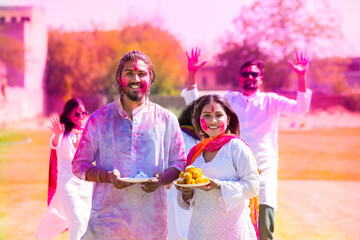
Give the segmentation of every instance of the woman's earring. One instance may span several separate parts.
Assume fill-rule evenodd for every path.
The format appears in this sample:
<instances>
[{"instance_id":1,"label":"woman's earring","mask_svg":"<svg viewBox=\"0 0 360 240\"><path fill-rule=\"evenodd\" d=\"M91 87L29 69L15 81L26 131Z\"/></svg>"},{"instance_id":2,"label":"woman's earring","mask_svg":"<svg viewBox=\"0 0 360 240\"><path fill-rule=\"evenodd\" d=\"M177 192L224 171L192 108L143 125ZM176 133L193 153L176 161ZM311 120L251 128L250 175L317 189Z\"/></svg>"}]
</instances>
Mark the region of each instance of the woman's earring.
<instances>
[{"instance_id":1,"label":"woman's earring","mask_svg":"<svg viewBox=\"0 0 360 240\"><path fill-rule=\"evenodd\" d=\"M200 129L199 134L200 135L205 135L205 134L202 129L201 131Z\"/></svg>"}]
</instances>

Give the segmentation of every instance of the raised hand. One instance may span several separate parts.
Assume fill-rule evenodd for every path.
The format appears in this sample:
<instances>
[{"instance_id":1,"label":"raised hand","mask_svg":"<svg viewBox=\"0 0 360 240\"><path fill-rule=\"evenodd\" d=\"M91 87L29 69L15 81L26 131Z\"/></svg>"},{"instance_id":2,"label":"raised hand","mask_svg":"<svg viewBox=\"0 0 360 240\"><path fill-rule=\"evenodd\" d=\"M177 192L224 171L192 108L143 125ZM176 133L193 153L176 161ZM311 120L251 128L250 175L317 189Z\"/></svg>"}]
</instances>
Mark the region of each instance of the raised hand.
<instances>
[{"instance_id":1,"label":"raised hand","mask_svg":"<svg viewBox=\"0 0 360 240\"><path fill-rule=\"evenodd\" d=\"M309 64L309 57L305 51L297 51L296 55L297 61L295 64L290 60L288 61L294 71L298 74L304 74L307 72Z\"/></svg>"},{"instance_id":2,"label":"raised hand","mask_svg":"<svg viewBox=\"0 0 360 240\"><path fill-rule=\"evenodd\" d=\"M191 51L191 55L190 57L187 51L186 53L188 60L188 71L191 72L195 72L205 64L207 63L207 61L203 61L203 62L199 64L199 58L201 51L201 50L196 47L194 51L193 47Z\"/></svg>"},{"instance_id":3,"label":"raised hand","mask_svg":"<svg viewBox=\"0 0 360 240\"><path fill-rule=\"evenodd\" d=\"M52 116L50 119L51 122L49 126L48 126L56 136L60 136L65 130L65 128L64 124L61 123L58 116L54 115L56 116Z\"/></svg>"}]
</instances>

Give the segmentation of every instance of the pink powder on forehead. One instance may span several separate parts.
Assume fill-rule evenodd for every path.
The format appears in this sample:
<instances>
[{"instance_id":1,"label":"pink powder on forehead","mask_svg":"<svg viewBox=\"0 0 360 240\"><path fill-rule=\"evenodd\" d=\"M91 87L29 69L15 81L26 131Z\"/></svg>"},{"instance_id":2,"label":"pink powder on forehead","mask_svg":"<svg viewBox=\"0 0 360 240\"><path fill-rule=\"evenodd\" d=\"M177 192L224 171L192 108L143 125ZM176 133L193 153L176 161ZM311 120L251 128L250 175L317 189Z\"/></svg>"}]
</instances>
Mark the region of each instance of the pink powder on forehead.
<instances>
[{"instance_id":1,"label":"pink powder on forehead","mask_svg":"<svg viewBox=\"0 0 360 240\"><path fill-rule=\"evenodd\" d=\"M138 66L138 61L137 58L134 62L134 71L137 71L139 69Z\"/></svg>"},{"instance_id":2,"label":"pink powder on forehead","mask_svg":"<svg viewBox=\"0 0 360 240\"><path fill-rule=\"evenodd\" d=\"M207 131L208 128L207 127L206 120L202 118L200 120L200 124L203 130L206 131Z\"/></svg>"},{"instance_id":3,"label":"pink powder on forehead","mask_svg":"<svg viewBox=\"0 0 360 240\"><path fill-rule=\"evenodd\" d=\"M212 107L211 112L214 112L214 105L212 103Z\"/></svg>"}]
</instances>

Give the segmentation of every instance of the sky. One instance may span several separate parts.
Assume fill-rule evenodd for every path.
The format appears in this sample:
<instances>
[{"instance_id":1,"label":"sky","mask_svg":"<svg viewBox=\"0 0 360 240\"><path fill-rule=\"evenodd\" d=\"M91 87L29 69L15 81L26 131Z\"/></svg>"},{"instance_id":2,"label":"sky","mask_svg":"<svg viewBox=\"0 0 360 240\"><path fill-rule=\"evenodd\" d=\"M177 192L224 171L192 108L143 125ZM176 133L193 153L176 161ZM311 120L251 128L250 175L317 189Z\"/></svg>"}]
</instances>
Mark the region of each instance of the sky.
<instances>
[{"instance_id":1,"label":"sky","mask_svg":"<svg viewBox=\"0 0 360 240\"><path fill-rule=\"evenodd\" d=\"M44 8L46 12L46 17L48 26L56 27L62 27L70 30L91 29L95 26L102 28L110 28L115 27L124 22L131 23L136 23L145 20L151 20L172 33L179 39L185 49L190 51L192 47L201 47L203 56L211 56L221 49L220 38L224 36L227 32L233 30L233 21L235 17L239 15L240 10L243 5L250 5L254 0L227 0L223 1L215 0L104 0L29 0L0 0L0 6L7 6L32 5ZM346 41L345 43L350 51L344 54L354 56L360 56L360 27L357 26L360 21L360 0L327 0L330 4L330 6L338 11L342 20L342 31Z\"/></svg>"}]
</instances>

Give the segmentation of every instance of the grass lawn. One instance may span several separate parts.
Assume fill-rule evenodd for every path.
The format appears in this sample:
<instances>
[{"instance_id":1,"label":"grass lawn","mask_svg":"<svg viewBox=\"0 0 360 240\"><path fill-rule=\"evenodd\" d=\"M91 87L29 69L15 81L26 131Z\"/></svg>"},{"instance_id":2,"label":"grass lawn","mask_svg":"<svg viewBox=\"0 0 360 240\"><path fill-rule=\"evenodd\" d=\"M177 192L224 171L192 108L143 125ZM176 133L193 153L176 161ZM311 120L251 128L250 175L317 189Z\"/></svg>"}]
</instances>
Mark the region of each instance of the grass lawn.
<instances>
[{"instance_id":1,"label":"grass lawn","mask_svg":"<svg viewBox=\"0 0 360 240\"><path fill-rule=\"evenodd\" d=\"M48 178L48 165L50 150L49 146L50 130L0 130L0 239L34 239L34 234L38 223L46 208L46 202ZM279 134L280 159L279 164L279 180L297 179L302 180L342 180L360 181L360 150L359 146L360 138L360 128L347 128L339 129L281 132ZM286 236L286 225L280 214L275 222L285 227L276 230L278 236ZM68 239L68 233L60 235L57 239Z\"/></svg>"}]
</instances>

